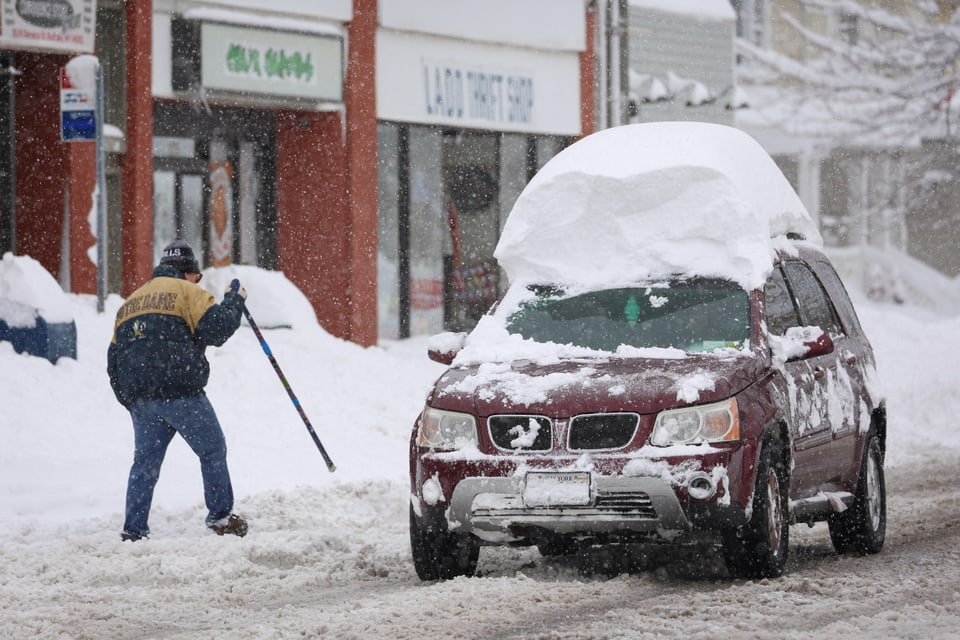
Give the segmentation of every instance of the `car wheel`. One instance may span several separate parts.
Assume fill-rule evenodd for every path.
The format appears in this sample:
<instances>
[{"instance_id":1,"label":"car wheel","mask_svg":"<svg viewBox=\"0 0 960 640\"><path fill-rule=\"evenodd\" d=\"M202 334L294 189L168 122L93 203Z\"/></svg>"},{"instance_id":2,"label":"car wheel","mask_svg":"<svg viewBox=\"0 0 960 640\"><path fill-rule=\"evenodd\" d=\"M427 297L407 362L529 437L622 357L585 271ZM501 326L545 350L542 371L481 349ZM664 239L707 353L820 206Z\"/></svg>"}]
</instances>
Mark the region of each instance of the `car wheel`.
<instances>
[{"instance_id":1,"label":"car wheel","mask_svg":"<svg viewBox=\"0 0 960 640\"><path fill-rule=\"evenodd\" d=\"M856 495L852 506L843 512L832 515L828 522L831 540L837 552L842 554L851 552L863 554L878 553L884 545L886 524L886 495L883 465L883 456L877 436L871 434L866 444L863 463L861 467Z\"/></svg>"},{"instance_id":2,"label":"car wheel","mask_svg":"<svg viewBox=\"0 0 960 640\"><path fill-rule=\"evenodd\" d=\"M725 533L723 543L724 558L729 573L734 577L751 578L778 577L783 574L787 558L789 542L789 529L787 511L787 475L783 461L774 455L772 447L764 445L759 459L751 520L747 525Z\"/></svg>"},{"instance_id":3,"label":"car wheel","mask_svg":"<svg viewBox=\"0 0 960 640\"><path fill-rule=\"evenodd\" d=\"M426 581L451 579L458 576L469 576L475 573L479 555L479 543L473 536L453 533L448 531L442 509L423 509L423 517L418 517L411 505L410 510L410 539L412 555L416 573L420 579Z\"/></svg>"}]
</instances>

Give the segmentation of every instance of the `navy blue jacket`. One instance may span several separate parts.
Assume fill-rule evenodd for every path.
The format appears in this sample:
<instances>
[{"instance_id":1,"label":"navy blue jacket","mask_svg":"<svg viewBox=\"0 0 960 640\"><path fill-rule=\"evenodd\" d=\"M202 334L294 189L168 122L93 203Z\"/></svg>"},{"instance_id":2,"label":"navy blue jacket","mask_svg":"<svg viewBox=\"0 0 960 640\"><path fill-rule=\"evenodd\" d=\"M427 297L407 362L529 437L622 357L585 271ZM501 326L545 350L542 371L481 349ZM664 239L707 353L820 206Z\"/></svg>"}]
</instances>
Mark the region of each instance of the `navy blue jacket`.
<instances>
[{"instance_id":1,"label":"navy blue jacket","mask_svg":"<svg viewBox=\"0 0 960 640\"><path fill-rule=\"evenodd\" d=\"M240 324L244 299L234 292L227 292L222 303L215 305L213 296L197 285L187 281L177 269L161 264L154 270L152 279L130 295L117 314L113 338L108 349L107 368L112 388L119 402L127 408L138 401L202 396L209 377L209 364L205 355L207 345L220 346L236 331Z\"/></svg>"}]
</instances>

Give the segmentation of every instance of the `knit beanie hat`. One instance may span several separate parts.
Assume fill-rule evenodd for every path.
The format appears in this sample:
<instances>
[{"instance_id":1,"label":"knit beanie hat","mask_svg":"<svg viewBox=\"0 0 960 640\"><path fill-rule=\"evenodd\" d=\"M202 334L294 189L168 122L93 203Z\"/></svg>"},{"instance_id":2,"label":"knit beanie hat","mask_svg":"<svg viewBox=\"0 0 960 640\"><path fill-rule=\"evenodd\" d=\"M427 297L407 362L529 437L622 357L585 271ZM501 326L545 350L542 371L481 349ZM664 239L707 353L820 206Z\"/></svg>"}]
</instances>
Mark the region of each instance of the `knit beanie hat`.
<instances>
[{"instance_id":1,"label":"knit beanie hat","mask_svg":"<svg viewBox=\"0 0 960 640\"><path fill-rule=\"evenodd\" d=\"M200 273L200 268L193 251L189 244L182 240L176 240L165 247L160 262L161 265L168 265L177 269L182 273Z\"/></svg>"}]
</instances>

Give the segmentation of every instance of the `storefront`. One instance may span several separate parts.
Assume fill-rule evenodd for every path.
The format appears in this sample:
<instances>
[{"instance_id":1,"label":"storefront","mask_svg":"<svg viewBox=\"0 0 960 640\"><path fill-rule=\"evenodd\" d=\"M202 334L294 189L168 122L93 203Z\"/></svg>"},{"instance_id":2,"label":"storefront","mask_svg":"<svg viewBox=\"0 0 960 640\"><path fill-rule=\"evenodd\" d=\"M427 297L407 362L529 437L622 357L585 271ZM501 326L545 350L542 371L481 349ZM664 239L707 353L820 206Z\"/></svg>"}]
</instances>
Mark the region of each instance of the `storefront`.
<instances>
[{"instance_id":1,"label":"storefront","mask_svg":"<svg viewBox=\"0 0 960 640\"><path fill-rule=\"evenodd\" d=\"M528 180L549 159L585 131L582 98L583 55L588 44L584 4L578 0L480 3L468 7L430 0L413 6L400 0L382 0L377 38L377 99L379 172L378 311L380 338L396 338L470 328L496 298L505 281L492 255L509 211Z\"/></svg>"},{"instance_id":2,"label":"storefront","mask_svg":"<svg viewBox=\"0 0 960 640\"><path fill-rule=\"evenodd\" d=\"M173 239L184 239L202 251L204 266L221 266L232 263L250 264L272 269L277 267L277 135L279 111L332 114L338 122L343 115L345 27L333 17L317 12L310 20L294 24L293 16L250 14L209 9L192 9L183 14L157 14L154 19L154 95L157 100L154 107L153 146L153 258Z\"/></svg>"},{"instance_id":3,"label":"storefront","mask_svg":"<svg viewBox=\"0 0 960 640\"><path fill-rule=\"evenodd\" d=\"M106 239L106 273L112 290L119 290L122 254L119 227L120 212L129 195L127 188L137 182L139 139L132 132L127 117L138 108L135 93L142 84L137 74L143 19L120 0L38 0L30 3L0 0L0 205L0 251L35 257L60 283L67 292L92 293L97 289L96 231L91 222L96 171L95 142L87 136L73 137L63 113L64 67L76 55L95 54L103 71L105 102L103 129L107 217L114 222Z\"/></svg>"},{"instance_id":4,"label":"storefront","mask_svg":"<svg viewBox=\"0 0 960 640\"><path fill-rule=\"evenodd\" d=\"M153 203L152 242L154 257L170 239L183 238L201 250L206 267L238 263L280 270L309 298L323 327L335 335L367 345L376 341L374 252L368 248L376 243L375 196L376 167L368 162L375 145L376 126L372 99L357 88L372 86L373 35L376 17L376 0L319 0L307 4L296 0L276 0L268 6L255 0L212 0L208 2L156 2L153 25Z\"/></svg>"}]
</instances>

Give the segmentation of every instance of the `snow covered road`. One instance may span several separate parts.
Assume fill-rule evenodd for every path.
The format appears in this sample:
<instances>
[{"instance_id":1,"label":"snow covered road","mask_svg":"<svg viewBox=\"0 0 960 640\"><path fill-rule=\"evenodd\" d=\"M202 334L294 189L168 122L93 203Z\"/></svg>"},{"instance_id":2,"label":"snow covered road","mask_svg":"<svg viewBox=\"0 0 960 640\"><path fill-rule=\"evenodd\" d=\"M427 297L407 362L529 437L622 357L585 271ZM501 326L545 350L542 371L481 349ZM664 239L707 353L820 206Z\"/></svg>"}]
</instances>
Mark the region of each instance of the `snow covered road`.
<instances>
[{"instance_id":1,"label":"snow covered road","mask_svg":"<svg viewBox=\"0 0 960 640\"><path fill-rule=\"evenodd\" d=\"M582 574L583 568L598 565L600 558L544 559L533 549L483 549L479 577L423 585L414 575L407 548L405 487L402 481L338 487L333 493L314 489L262 495L250 502L248 512L256 527L246 539L221 538L199 531L197 512L159 513L168 535L139 544L119 544L108 522L92 521L40 535L26 529L0 547L0 627L5 638L138 639L434 638L598 639L629 638L867 638L949 638L960 623L960 491L954 479L960 458L953 454L920 467L889 468L889 518L887 546L878 557L837 557L824 526L792 528L791 560L786 578L767 581L729 581L712 561L685 563L685 572L653 567L612 577Z\"/></svg>"},{"instance_id":2,"label":"snow covered road","mask_svg":"<svg viewBox=\"0 0 960 640\"><path fill-rule=\"evenodd\" d=\"M218 537L205 530L197 459L176 439L165 462L151 518L152 539L136 543L119 542L124 483L131 451L129 416L113 401L103 368L117 299L106 314L96 314L90 296L74 296L80 358L57 363L18 355L0 342L0 638L14 640L188 639L283 640L298 638L377 639L466 639L821 638L953 638L960 627L960 435L954 425L960 412L960 369L954 365L960 340L960 318L937 317L917 308L858 303L862 321L876 349L880 375L889 395L888 534L883 553L866 558L835 555L825 526L791 528L791 558L785 578L766 581L729 580L710 558L685 562L685 572L643 566L609 578L603 566L612 559L594 552L581 559L544 558L534 549L482 549L478 577L424 585L415 576L408 547L407 440L411 423L440 367L425 358L425 340L403 341L365 350L308 328L271 331L267 338L339 469L329 475L251 332L245 330L210 355L213 370L209 392L227 432L240 512L251 520L247 538Z\"/></svg>"}]
</instances>

